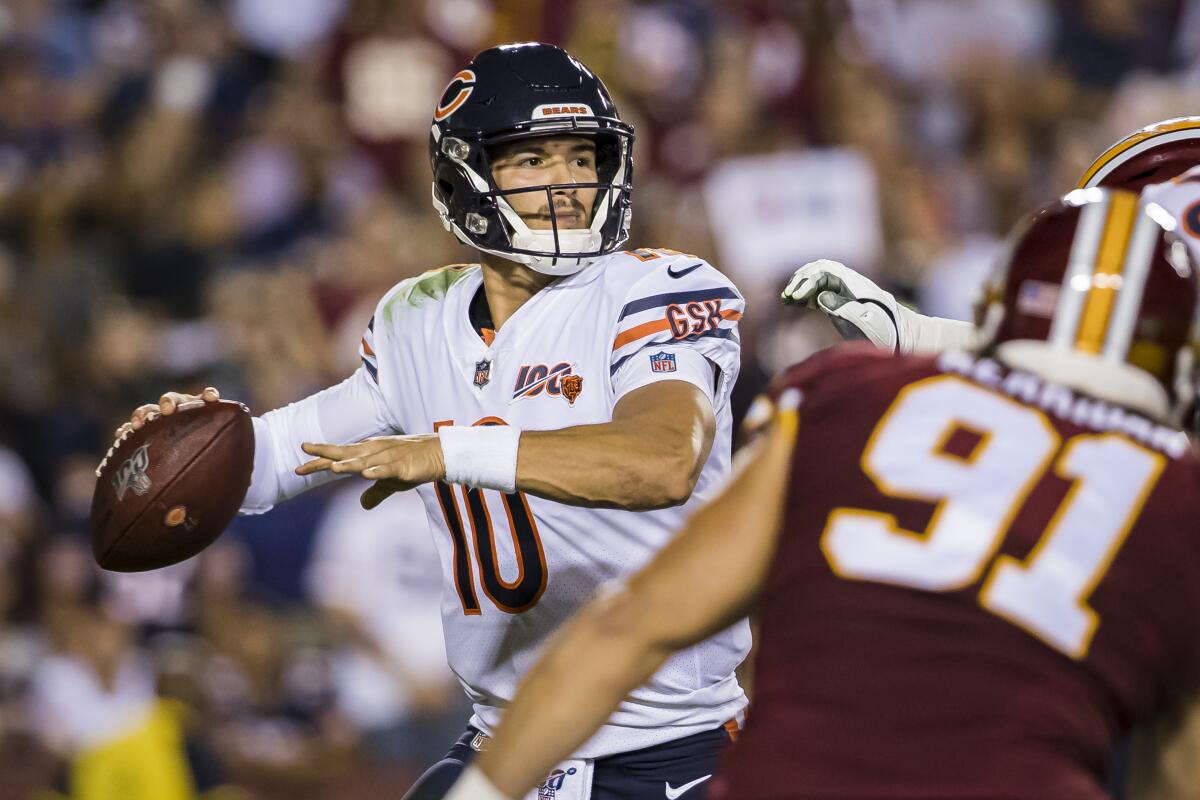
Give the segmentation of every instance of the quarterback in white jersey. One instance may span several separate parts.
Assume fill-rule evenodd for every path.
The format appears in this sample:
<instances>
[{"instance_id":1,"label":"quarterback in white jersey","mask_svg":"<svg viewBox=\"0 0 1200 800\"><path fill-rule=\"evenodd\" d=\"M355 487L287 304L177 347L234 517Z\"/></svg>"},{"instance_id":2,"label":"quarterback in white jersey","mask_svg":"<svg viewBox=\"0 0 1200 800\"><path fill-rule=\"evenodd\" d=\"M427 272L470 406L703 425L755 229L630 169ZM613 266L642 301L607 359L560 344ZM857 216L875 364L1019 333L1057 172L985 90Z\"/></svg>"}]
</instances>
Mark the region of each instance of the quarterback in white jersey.
<instances>
[{"instance_id":1,"label":"quarterback in white jersey","mask_svg":"<svg viewBox=\"0 0 1200 800\"><path fill-rule=\"evenodd\" d=\"M692 510L712 495L729 470L731 431L729 396L739 370L738 324L745 302L730 280L698 257L663 249L617 250L628 236L632 129L620 120L600 79L558 47L528 43L485 50L453 78L435 112L431 138L434 205L449 231L481 252L481 263L436 269L397 285L381 300L361 342L362 368L341 384L255 419L255 472L241 511L254 514L341 474L359 474L374 481L362 500L370 508L395 491L416 488L428 513L443 567L442 612L448 659L475 705L468 732L407 796L438 798L485 743L524 673L534 664L549 635L612 580L634 573L671 539ZM604 727L542 787L557 797L662 797L664 783L701 795L717 753L734 732L747 700L733 673L751 647L745 619L671 659L644 685L630 694ZM150 413L171 413L186 396L168 393L159 404L141 407L127 425L138 428Z\"/></svg>"},{"instance_id":2,"label":"quarterback in white jersey","mask_svg":"<svg viewBox=\"0 0 1200 800\"><path fill-rule=\"evenodd\" d=\"M339 431L337 438L354 441L395 432L431 433L444 426L512 426L524 434L609 423L621 399L657 381L682 381L692 385L712 404L716 419L715 438L691 495L683 505L640 511L566 504L520 491L507 493L435 482L417 486L434 529L444 571L443 621L450 664L476 701L473 726L490 731L525 671L533 664L545 638L606 582L641 566L676 533L688 515L728 472L731 423L728 396L739 366L735 327L743 301L726 278L696 257L646 250L606 255L533 295L488 342L481 335L490 325L471 318L484 279L480 265L448 267L402 282L384 297L362 342L363 369L329 396L310 399L319 415L322 402L335 403L358 427ZM679 656L649 683L632 693L612 720L579 754L589 759L648 746L679 736L716 728L737 715L745 701L732 673L749 648L749 632L744 622ZM260 439L270 442L286 468L253 483L248 510L262 510L333 473L320 471L303 478L291 473L304 459L288 422L300 416L294 406L255 420ZM590 446L583 430L576 445L565 444L564 457ZM617 506L619 499L596 496L579 500ZM594 461L579 451L578 461L594 469ZM633 465L614 463L611 468L633 470Z\"/></svg>"}]
</instances>

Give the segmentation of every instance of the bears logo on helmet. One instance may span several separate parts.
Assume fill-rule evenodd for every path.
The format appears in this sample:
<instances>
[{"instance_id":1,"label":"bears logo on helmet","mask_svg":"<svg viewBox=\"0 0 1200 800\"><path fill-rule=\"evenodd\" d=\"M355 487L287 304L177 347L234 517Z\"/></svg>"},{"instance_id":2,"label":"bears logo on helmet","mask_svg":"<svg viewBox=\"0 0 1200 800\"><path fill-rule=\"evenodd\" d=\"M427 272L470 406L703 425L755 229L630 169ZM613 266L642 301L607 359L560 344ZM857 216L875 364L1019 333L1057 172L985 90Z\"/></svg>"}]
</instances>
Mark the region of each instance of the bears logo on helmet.
<instances>
[{"instance_id":1,"label":"bears logo on helmet","mask_svg":"<svg viewBox=\"0 0 1200 800\"><path fill-rule=\"evenodd\" d=\"M448 85L434 113L434 120L439 122L450 116L470 97L475 85L475 75L472 70L466 69L456 74Z\"/></svg>"}]
</instances>

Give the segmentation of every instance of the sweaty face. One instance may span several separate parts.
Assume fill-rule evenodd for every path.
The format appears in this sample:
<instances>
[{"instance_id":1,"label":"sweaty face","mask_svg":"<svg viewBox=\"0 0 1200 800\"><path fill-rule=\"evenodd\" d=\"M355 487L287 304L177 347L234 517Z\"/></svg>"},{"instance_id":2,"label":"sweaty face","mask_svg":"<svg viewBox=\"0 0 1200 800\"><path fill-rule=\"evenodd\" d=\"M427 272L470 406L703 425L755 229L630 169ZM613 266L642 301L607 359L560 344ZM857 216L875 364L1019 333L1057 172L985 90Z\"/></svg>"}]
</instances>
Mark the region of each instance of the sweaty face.
<instances>
[{"instance_id":1,"label":"sweaty face","mask_svg":"<svg viewBox=\"0 0 1200 800\"><path fill-rule=\"evenodd\" d=\"M493 179L501 190L558 184L594 183L598 180L595 143L590 139L577 136L557 136L519 140L498 146L491 154ZM563 186L552 190L554 214L560 229L578 229L588 227L591 222L593 207L598 191L595 187L577 188ZM530 229L544 230L552 228L551 206L545 190L507 194L505 198Z\"/></svg>"}]
</instances>

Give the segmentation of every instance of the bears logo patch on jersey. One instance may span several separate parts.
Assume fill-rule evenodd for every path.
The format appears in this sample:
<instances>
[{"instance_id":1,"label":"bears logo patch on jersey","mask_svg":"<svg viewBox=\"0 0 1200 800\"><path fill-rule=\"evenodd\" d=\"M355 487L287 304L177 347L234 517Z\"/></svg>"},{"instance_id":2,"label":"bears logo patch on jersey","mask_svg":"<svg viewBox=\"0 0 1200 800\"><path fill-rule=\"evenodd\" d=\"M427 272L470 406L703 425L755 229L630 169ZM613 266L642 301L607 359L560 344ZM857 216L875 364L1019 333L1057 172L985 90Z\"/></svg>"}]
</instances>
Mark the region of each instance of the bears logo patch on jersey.
<instances>
[{"instance_id":1,"label":"bears logo patch on jersey","mask_svg":"<svg viewBox=\"0 0 1200 800\"><path fill-rule=\"evenodd\" d=\"M582 392L582 387L583 381L582 376L568 374L563 376L559 382L562 394L568 401L568 404L572 405Z\"/></svg>"}]
</instances>

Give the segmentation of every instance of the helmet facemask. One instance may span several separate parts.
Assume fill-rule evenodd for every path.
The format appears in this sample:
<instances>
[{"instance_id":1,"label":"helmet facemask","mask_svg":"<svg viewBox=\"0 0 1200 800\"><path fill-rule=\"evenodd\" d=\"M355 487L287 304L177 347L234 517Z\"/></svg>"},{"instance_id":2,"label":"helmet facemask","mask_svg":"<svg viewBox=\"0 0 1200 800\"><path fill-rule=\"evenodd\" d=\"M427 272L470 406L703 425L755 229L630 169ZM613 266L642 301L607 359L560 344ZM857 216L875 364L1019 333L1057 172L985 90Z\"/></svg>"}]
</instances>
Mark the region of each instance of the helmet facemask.
<instances>
[{"instance_id":1,"label":"helmet facemask","mask_svg":"<svg viewBox=\"0 0 1200 800\"><path fill-rule=\"evenodd\" d=\"M497 137L477 146L446 136L439 145L446 164L458 174L434 176L434 203L446 227L467 245L527 266L546 275L565 276L577 272L593 259L614 251L628 238L632 185L632 131L612 129L595 132L577 124L583 120L573 120L571 126L535 134L539 138L557 135L585 136L596 141L596 182L547 184L501 189L492 174L494 146L531 137L529 133ZM555 207L555 192L593 189L597 190L587 227L565 228ZM544 229L532 229L514 207L509 198L534 193L544 194L551 227ZM461 224L454 220L449 207L455 184L465 179L473 190L461 205L463 211Z\"/></svg>"}]
</instances>

